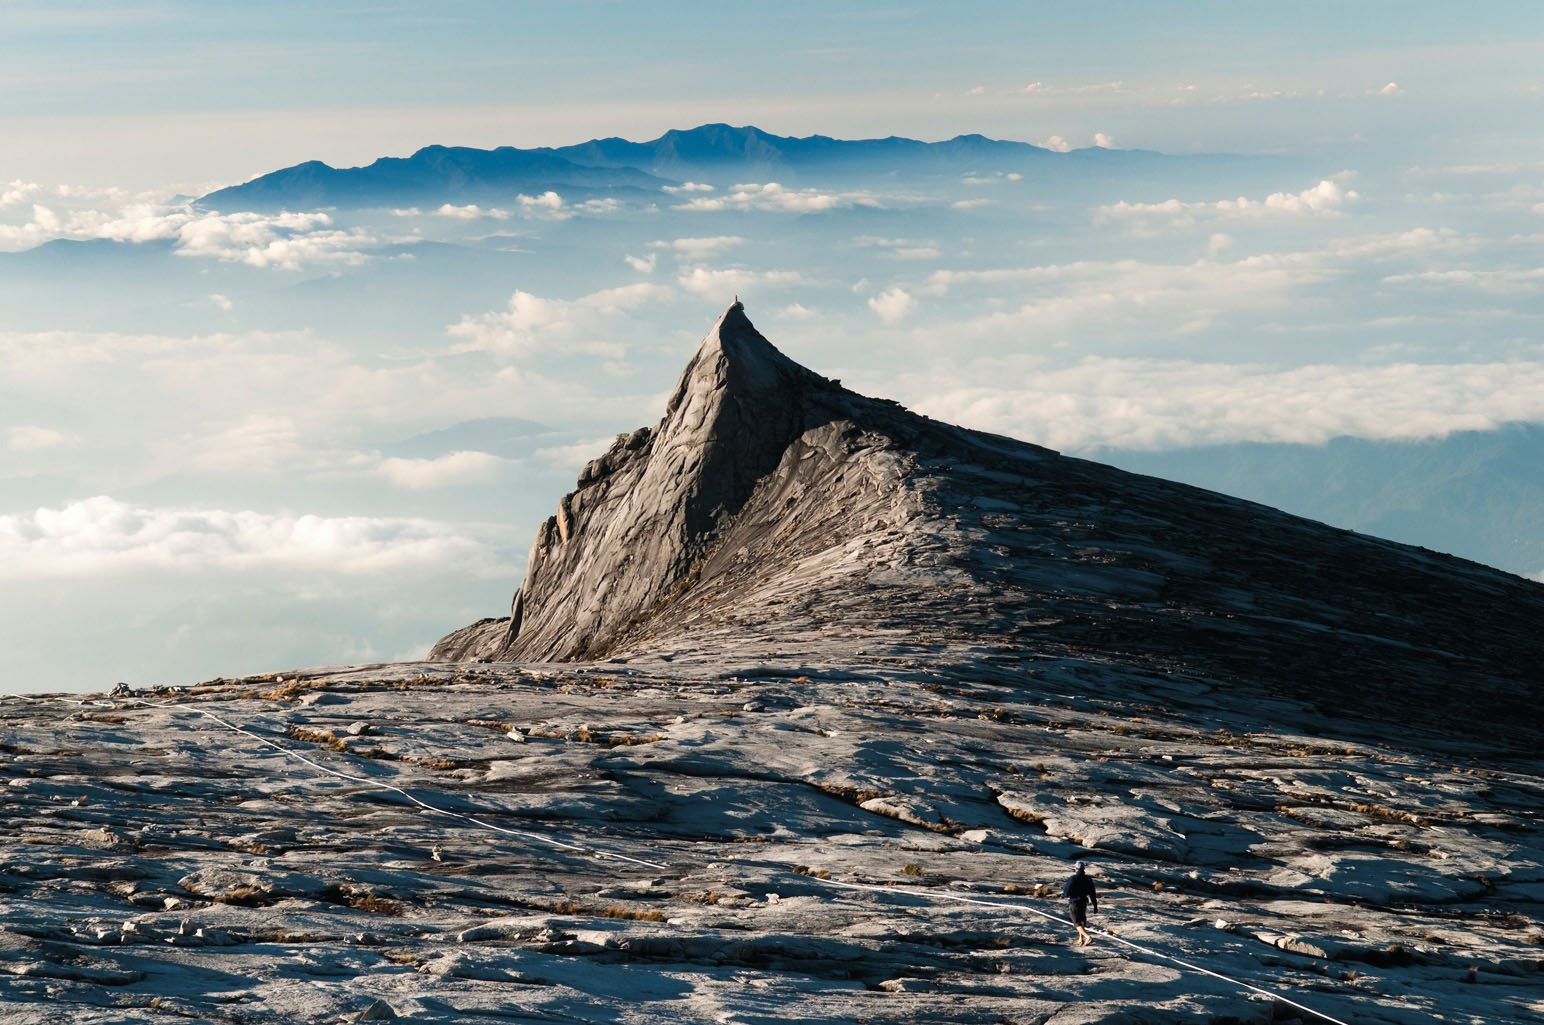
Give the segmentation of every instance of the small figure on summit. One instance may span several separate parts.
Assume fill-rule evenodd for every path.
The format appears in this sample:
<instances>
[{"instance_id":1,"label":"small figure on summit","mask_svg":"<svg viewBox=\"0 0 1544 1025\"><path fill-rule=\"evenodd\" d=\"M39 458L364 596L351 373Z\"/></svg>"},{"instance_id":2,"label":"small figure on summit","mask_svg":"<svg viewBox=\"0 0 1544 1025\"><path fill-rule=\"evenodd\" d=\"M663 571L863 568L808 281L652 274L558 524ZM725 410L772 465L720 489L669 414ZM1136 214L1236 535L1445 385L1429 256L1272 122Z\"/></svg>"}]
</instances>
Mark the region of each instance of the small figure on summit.
<instances>
[{"instance_id":1,"label":"small figure on summit","mask_svg":"<svg viewBox=\"0 0 1544 1025\"><path fill-rule=\"evenodd\" d=\"M1098 900L1096 888L1092 879L1086 873L1086 862L1079 861L1076 867L1076 872L1065 883L1063 896L1069 900L1071 919L1077 930L1079 938L1078 945L1088 945L1092 941L1086 929L1086 918L1090 905L1096 914L1098 910Z\"/></svg>"}]
</instances>

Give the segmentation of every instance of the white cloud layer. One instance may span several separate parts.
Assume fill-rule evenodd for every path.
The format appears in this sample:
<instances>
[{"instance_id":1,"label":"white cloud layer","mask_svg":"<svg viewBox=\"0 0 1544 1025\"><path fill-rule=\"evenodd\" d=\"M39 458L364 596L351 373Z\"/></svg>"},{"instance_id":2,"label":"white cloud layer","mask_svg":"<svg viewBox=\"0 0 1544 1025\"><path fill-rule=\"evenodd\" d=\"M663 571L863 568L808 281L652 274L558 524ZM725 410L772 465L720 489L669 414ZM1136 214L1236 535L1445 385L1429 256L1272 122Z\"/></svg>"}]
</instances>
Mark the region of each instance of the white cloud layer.
<instances>
[{"instance_id":1,"label":"white cloud layer","mask_svg":"<svg viewBox=\"0 0 1544 1025\"><path fill-rule=\"evenodd\" d=\"M435 458L406 458L394 457L383 460L379 468L380 474L396 486L416 490L492 483L507 461L489 453L478 451L458 451Z\"/></svg>"},{"instance_id":2,"label":"white cloud layer","mask_svg":"<svg viewBox=\"0 0 1544 1025\"><path fill-rule=\"evenodd\" d=\"M1485 269L1464 268L1422 271L1388 276L1382 279L1385 284L1400 285L1438 286L1471 290L1498 295L1511 295L1534 292L1544 288L1544 266L1524 269L1507 268Z\"/></svg>"},{"instance_id":3,"label":"white cloud layer","mask_svg":"<svg viewBox=\"0 0 1544 1025\"><path fill-rule=\"evenodd\" d=\"M1224 259L1237 247L1233 237L1215 232L1205 241L1208 257L1187 263L1155 263L1131 259L962 270L937 269L912 290L918 296L942 296L958 292L975 299L976 308L993 307L993 311L954 319L955 337L1033 340L1039 343L1062 340L1084 345L1094 336L1112 342L1122 331L1138 337L1178 339L1225 321L1258 316L1290 317L1295 304L1331 293L1338 285L1362 276L1369 288L1377 278L1392 286L1437 284L1495 294L1517 295L1544 287L1544 272L1533 269L1479 271L1464 269L1398 272L1409 266L1429 267L1455 254L1468 254L1479 244L1475 238L1453 230L1418 227L1402 231L1330 238L1316 247ZM1366 308L1366 292L1357 294L1358 309Z\"/></svg>"},{"instance_id":4,"label":"white cloud layer","mask_svg":"<svg viewBox=\"0 0 1544 1025\"><path fill-rule=\"evenodd\" d=\"M962 289L1007 297L1014 305L957 321L953 330L958 339L1034 340L1040 344L1084 338L1089 330L1182 336L1206 328L1243 311L1258 313L1284 310L1299 291L1333 276L1333 269L1318 255L1282 254L1224 262L1201 260L1186 264L1153 264L1135 260L1101 261L964 271L935 270L917 291L920 296L940 296Z\"/></svg>"},{"instance_id":5,"label":"white cloud layer","mask_svg":"<svg viewBox=\"0 0 1544 1025\"><path fill-rule=\"evenodd\" d=\"M700 259L719 252L725 249L744 244L746 240L742 237L725 235L708 237L685 237L667 241L657 241L650 243L651 248L669 249L686 257Z\"/></svg>"},{"instance_id":6,"label":"white cloud layer","mask_svg":"<svg viewBox=\"0 0 1544 1025\"><path fill-rule=\"evenodd\" d=\"M895 324L906 318L917 306L916 298L902 288L898 286L886 290L868 299L868 305L885 324Z\"/></svg>"},{"instance_id":7,"label":"white cloud layer","mask_svg":"<svg viewBox=\"0 0 1544 1025\"><path fill-rule=\"evenodd\" d=\"M16 452L31 452L49 449L63 444L66 439L65 435L55 430L37 426L25 425L12 428L7 432L7 443L10 450Z\"/></svg>"},{"instance_id":8,"label":"white cloud layer","mask_svg":"<svg viewBox=\"0 0 1544 1025\"><path fill-rule=\"evenodd\" d=\"M546 299L520 289L512 294L505 310L478 315L468 315L446 329L452 337L463 340L457 351L484 351L511 357L581 353L619 358L626 353L626 343L615 341L614 319L619 315L675 296L675 291L669 285L642 282L594 292L575 300Z\"/></svg>"},{"instance_id":9,"label":"white cloud layer","mask_svg":"<svg viewBox=\"0 0 1544 1025\"><path fill-rule=\"evenodd\" d=\"M1231 442L1283 442L1317 444L1342 435L1381 439L1420 439L1467 430L1489 430L1508 422L1544 420L1544 363L1396 364L1377 366L1314 365L1288 369L1232 364L1089 357L1069 367L1047 368L1028 358L975 367L970 379L1000 382L987 386L936 372L901 379L895 387L928 415L1070 451L1100 448L1160 449Z\"/></svg>"},{"instance_id":10,"label":"white cloud layer","mask_svg":"<svg viewBox=\"0 0 1544 1025\"><path fill-rule=\"evenodd\" d=\"M564 203L562 197L554 191L548 190L537 196L519 195L518 200L523 207L541 209L552 211L562 210Z\"/></svg>"},{"instance_id":11,"label":"white cloud layer","mask_svg":"<svg viewBox=\"0 0 1544 1025\"><path fill-rule=\"evenodd\" d=\"M725 306L736 295L744 296L755 289L780 288L803 284L805 279L798 272L781 270L755 271L734 268L726 269L711 269L703 267L695 267L678 274L678 283L687 292L723 302Z\"/></svg>"},{"instance_id":12,"label":"white cloud layer","mask_svg":"<svg viewBox=\"0 0 1544 1025\"><path fill-rule=\"evenodd\" d=\"M0 188L0 207L18 204L41 191L42 185L17 179L5 183Z\"/></svg>"},{"instance_id":13,"label":"white cloud layer","mask_svg":"<svg viewBox=\"0 0 1544 1025\"><path fill-rule=\"evenodd\" d=\"M740 184L732 186L728 194L712 197L700 196L677 206L681 210L703 212L731 210L755 210L802 213L857 206L880 207L880 203L874 194L866 191L824 192L816 188L790 189L776 182L761 184Z\"/></svg>"},{"instance_id":14,"label":"white cloud layer","mask_svg":"<svg viewBox=\"0 0 1544 1025\"><path fill-rule=\"evenodd\" d=\"M1356 191L1347 189L1335 180L1323 179L1317 185L1296 193L1276 192L1260 201L1241 196L1234 199L1210 202L1188 202L1172 199L1157 203L1135 203L1123 201L1096 208L1094 219L1099 224L1122 224L1139 231L1164 227L1172 229L1190 228L1201 222L1256 220L1274 217L1310 216L1332 216L1360 197Z\"/></svg>"},{"instance_id":15,"label":"white cloud layer","mask_svg":"<svg viewBox=\"0 0 1544 1025\"><path fill-rule=\"evenodd\" d=\"M172 466L181 464L205 471L236 474L271 473L317 463L317 453L304 443L300 431L292 417L283 414L252 412L222 430L208 430L160 443L164 462Z\"/></svg>"},{"instance_id":16,"label":"white cloud layer","mask_svg":"<svg viewBox=\"0 0 1544 1025\"><path fill-rule=\"evenodd\" d=\"M561 472L577 474L584 465L605 453L614 440L613 436L581 441L565 445L538 448L532 454L533 458L542 462Z\"/></svg>"},{"instance_id":17,"label":"white cloud layer","mask_svg":"<svg viewBox=\"0 0 1544 1025\"><path fill-rule=\"evenodd\" d=\"M859 236L852 239L852 244L857 247L878 249L894 259L911 261L934 260L941 256L941 250L930 241L914 240L902 238L887 238L875 236Z\"/></svg>"},{"instance_id":18,"label":"white cloud layer","mask_svg":"<svg viewBox=\"0 0 1544 1025\"><path fill-rule=\"evenodd\" d=\"M243 511L137 507L103 495L54 508L40 508L31 513L0 516L0 578L15 579L100 576L149 570L195 571L211 569L253 571L271 570L361 574L390 573L415 567L458 568L467 573L508 572L507 561L487 544L443 523L410 518L296 516Z\"/></svg>"},{"instance_id":19,"label":"white cloud layer","mask_svg":"<svg viewBox=\"0 0 1544 1025\"><path fill-rule=\"evenodd\" d=\"M439 216L463 220L473 220L481 218L489 218L502 220L508 219L510 215L508 211L501 208L482 208L475 204L459 206L446 203L434 211Z\"/></svg>"},{"instance_id":20,"label":"white cloud layer","mask_svg":"<svg viewBox=\"0 0 1544 1025\"><path fill-rule=\"evenodd\" d=\"M330 216L320 212L282 212L274 215L251 212L218 213L197 210L187 203L172 205L137 200L111 210L88 208L59 213L41 203L33 203L30 218L20 223L0 223L0 249L25 250L55 239L99 239L137 243L171 239L179 255L243 263L256 267L292 270L319 264L359 265L367 259L364 250L379 244L378 239L359 229L336 229Z\"/></svg>"}]
</instances>

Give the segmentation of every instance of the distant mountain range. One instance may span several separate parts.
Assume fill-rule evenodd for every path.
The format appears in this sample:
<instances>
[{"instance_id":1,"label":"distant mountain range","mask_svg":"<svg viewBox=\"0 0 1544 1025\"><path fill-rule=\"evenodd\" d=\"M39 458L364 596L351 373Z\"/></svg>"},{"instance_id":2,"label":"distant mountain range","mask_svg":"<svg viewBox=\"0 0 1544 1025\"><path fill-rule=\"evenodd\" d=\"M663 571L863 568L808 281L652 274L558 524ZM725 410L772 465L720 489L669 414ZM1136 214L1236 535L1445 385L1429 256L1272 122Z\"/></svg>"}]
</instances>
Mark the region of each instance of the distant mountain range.
<instances>
[{"instance_id":1,"label":"distant mountain range","mask_svg":"<svg viewBox=\"0 0 1544 1025\"><path fill-rule=\"evenodd\" d=\"M893 136L881 139L845 140L818 135L801 138L776 136L756 128L711 124L684 131L672 130L652 141L639 143L617 138L595 140L568 147L532 151L551 154L591 167L630 167L669 177L712 177L714 171L749 167L795 169L889 165L897 168L955 170L962 166L995 166L1053 159L1063 154L1022 142L994 140L978 134L961 135L945 141L932 143Z\"/></svg>"},{"instance_id":2,"label":"distant mountain range","mask_svg":"<svg viewBox=\"0 0 1544 1025\"><path fill-rule=\"evenodd\" d=\"M197 200L200 206L224 211L276 209L282 207L374 207L410 204L432 197L436 201L472 202L500 193L506 200L515 192L539 193L552 189L600 193L624 189L656 191L668 182L633 168L585 166L545 152L502 147L490 151L461 147L427 146L407 158L379 158L368 166L338 169L314 160L266 174L239 186L218 190Z\"/></svg>"},{"instance_id":3,"label":"distant mountain range","mask_svg":"<svg viewBox=\"0 0 1544 1025\"><path fill-rule=\"evenodd\" d=\"M915 175L1057 170L1085 174L1090 167L1128 167L1133 163L1171 160L1163 155L1139 150L1084 149L1061 153L1033 145L968 134L933 143L897 137L865 140L843 140L817 135L801 138L777 136L753 127L710 124L687 130L672 130L649 142L634 142L619 138L599 139L565 147L475 149L429 145L406 158L381 158L364 167L335 168L320 161L307 161L204 196L197 203L218 210L267 210L287 206L363 208L430 202L471 202L497 196L508 202L512 194L560 190L566 197L654 190L688 180L724 185L774 173L780 180L795 181L805 174L829 179L849 175Z\"/></svg>"}]
</instances>

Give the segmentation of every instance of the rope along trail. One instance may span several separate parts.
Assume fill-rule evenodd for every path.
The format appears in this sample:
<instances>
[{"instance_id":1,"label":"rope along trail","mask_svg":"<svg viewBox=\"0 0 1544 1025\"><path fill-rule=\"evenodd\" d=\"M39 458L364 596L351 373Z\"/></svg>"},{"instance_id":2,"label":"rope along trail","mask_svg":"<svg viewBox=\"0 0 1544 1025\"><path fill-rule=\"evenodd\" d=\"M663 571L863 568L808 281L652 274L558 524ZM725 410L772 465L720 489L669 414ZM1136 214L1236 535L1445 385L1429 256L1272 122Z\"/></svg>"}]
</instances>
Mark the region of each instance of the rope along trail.
<instances>
[{"instance_id":1,"label":"rope along trail","mask_svg":"<svg viewBox=\"0 0 1544 1025\"><path fill-rule=\"evenodd\" d=\"M139 699L138 706L199 715L228 730L251 739L327 775L367 787L396 793L427 813L462 821L499 834L529 840L590 857L615 860L661 871L672 871L670 865L569 842L541 833L506 828L472 815L437 807L392 784L348 774L331 768L301 753L241 727L205 710L173 702L152 702ZM783 868L782 872L805 884L823 885L835 889L893 895L899 894L930 901L968 904L1030 914L1063 925L1071 925L1070 920L1025 904L988 900L900 887L846 882L793 873ZM1211 977L1260 995L1279 1001L1333 1025L1351 1024L1270 990L1126 939L1104 930L1089 927L1090 932L1154 959L1170 962L1188 971ZM102 706L111 703L91 702Z\"/></svg>"},{"instance_id":2,"label":"rope along trail","mask_svg":"<svg viewBox=\"0 0 1544 1025\"><path fill-rule=\"evenodd\" d=\"M1189 970L1231 983L1253 992L1273 998L1336 1025L1349 1024L1271 991L1130 941L1105 930L1089 927L1087 931L1107 938L1146 955L1171 962ZM906 888L842 882L834 880L820 880L828 885L839 888L893 894L897 893L938 901L947 901L1026 912L1062 924L1071 924L1069 920L1027 905L1006 902L990 901L950 894L922 891Z\"/></svg>"}]
</instances>

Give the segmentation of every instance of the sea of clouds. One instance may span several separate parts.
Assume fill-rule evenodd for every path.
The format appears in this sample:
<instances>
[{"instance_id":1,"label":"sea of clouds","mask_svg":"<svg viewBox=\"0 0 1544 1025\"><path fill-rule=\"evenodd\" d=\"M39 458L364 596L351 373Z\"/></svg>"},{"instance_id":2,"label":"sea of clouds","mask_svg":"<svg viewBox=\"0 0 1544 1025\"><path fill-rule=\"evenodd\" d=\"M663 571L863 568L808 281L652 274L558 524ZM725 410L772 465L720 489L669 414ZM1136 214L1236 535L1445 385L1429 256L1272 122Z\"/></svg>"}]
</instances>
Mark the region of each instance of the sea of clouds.
<instances>
[{"instance_id":1,"label":"sea of clouds","mask_svg":"<svg viewBox=\"0 0 1544 1025\"><path fill-rule=\"evenodd\" d=\"M0 386L0 615L10 648L60 652L0 686L79 688L103 685L106 665L145 683L359 657L400 657L477 615L498 614L519 580L519 556L579 467L617 433L652 421L700 336L735 295L774 343L813 369L936 416L1076 453L1254 442L1317 443L1342 436L1413 441L1544 417L1543 190L1540 167L1352 168L1260 160L1240 181L1207 164L1167 182L1115 175L1065 191L998 171L918 183L680 183L653 195L576 199L551 191L483 204L435 203L375 210L207 211L176 189L150 193L21 182L0 184L0 356L8 370ZM130 662L74 658L68 638L92 631L70 603L104 623L94 647L131 646ZM457 426L483 420L532 425L518 442L454 441ZM349 596L353 618L321 621L306 595ZM125 640L128 621L160 634Z\"/></svg>"}]
</instances>

